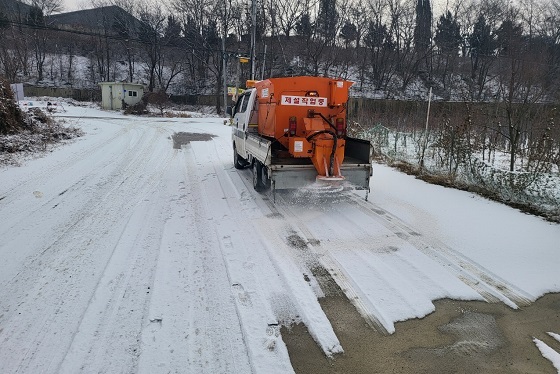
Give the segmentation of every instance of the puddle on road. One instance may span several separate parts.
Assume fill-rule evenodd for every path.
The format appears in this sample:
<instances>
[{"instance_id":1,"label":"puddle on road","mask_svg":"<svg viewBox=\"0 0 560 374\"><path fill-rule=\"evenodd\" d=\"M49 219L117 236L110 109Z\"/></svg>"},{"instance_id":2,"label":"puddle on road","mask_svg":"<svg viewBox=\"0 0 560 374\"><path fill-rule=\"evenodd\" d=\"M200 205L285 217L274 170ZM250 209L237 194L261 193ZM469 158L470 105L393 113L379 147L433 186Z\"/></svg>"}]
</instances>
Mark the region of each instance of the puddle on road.
<instances>
[{"instance_id":1,"label":"puddle on road","mask_svg":"<svg viewBox=\"0 0 560 374\"><path fill-rule=\"evenodd\" d=\"M481 374L488 373L557 373L551 363L543 357L533 342L533 337L540 339L560 353L560 343L548 336L547 331L560 333L560 294L548 294L529 306L514 310L503 304L494 303L443 300L435 301L436 311L423 318L396 323L396 331L393 335L385 336L369 327L364 320L336 285L330 284L330 294L319 301L332 325L346 353L327 359L302 324L282 329L282 336L287 345L292 363L296 373L317 374L424 373L428 374L441 373Z\"/></svg>"},{"instance_id":2,"label":"puddle on road","mask_svg":"<svg viewBox=\"0 0 560 374\"><path fill-rule=\"evenodd\" d=\"M208 141L212 139L215 135L204 133L177 132L172 135L173 143L173 149L181 149L181 145L186 145L192 141Z\"/></svg>"}]
</instances>

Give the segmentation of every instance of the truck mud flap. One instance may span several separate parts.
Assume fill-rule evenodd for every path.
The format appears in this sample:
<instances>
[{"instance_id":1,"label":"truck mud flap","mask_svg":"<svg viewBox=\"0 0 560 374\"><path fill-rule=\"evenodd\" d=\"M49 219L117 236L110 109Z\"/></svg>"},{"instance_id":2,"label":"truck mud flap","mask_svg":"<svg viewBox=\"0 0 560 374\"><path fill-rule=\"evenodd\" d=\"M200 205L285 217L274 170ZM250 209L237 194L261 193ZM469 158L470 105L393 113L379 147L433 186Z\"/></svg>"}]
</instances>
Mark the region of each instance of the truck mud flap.
<instances>
[{"instance_id":1,"label":"truck mud flap","mask_svg":"<svg viewBox=\"0 0 560 374\"><path fill-rule=\"evenodd\" d=\"M346 137L345 148L345 159L351 158L355 163L365 163L370 164L372 160L373 154L373 148L370 141L350 137Z\"/></svg>"}]
</instances>

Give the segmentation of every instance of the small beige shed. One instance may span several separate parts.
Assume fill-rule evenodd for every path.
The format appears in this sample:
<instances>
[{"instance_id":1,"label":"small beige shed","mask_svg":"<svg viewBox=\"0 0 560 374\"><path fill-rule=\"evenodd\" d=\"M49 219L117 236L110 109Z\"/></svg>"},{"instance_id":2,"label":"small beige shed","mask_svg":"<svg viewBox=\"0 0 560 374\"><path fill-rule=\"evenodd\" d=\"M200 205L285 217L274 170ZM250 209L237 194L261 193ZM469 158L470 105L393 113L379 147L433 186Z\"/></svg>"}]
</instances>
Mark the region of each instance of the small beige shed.
<instances>
[{"instance_id":1,"label":"small beige shed","mask_svg":"<svg viewBox=\"0 0 560 374\"><path fill-rule=\"evenodd\" d=\"M140 101L144 92L144 86L141 84L121 82L102 82L98 84L101 86L102 96L102 108L108 110L118 110L123 108L123 102L129 105L134 105Z\"/></svg>"}]
</instances>

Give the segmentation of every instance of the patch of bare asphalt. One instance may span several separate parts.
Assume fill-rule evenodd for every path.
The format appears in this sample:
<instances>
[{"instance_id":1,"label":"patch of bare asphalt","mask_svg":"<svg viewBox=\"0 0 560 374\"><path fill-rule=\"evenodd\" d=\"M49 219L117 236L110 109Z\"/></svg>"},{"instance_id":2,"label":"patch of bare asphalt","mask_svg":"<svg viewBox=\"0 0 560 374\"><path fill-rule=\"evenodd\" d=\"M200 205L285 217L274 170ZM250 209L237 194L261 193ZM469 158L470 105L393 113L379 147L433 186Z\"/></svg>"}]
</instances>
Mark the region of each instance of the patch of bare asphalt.
<instances>
[{"instance_id":1,"label":"patch of bare asphalt","mask_svg":"<svg viewBox=\"0 0 560 374\"><path fill-rule=\"evenodd\" d=\"M189 143L193 141L208 141L212 139L215 135L204 133L177 132L172 135L173 143L173 149L181 149L181 146Z\"/></svg>"},{"instance_id":2,"label":"patch of bare asphalt","mask_svg":"<svg viewBox=\"0 0 560 374\"><path fill-rule=\"evenodd\" d=\"M509 373L557 373L551 363L543 357L532 341L534 336L560 352L560 343L548 336L547 331L560 333L560 294L548 294L530 305L515 311L500 303L493 303L444 300L435 301L436 311L426 317L397 323L395 334L385 336L370 328L334 282L326 282L327 274L323 274L323 283L327 296L319 301L332 324L345 352L330 359L325 356L302 324L282 329L282 336L287 345L293 367L298 374L351 374L390 373L415 374L456 373L460 374Z\"/></svg>"}]
</instances>

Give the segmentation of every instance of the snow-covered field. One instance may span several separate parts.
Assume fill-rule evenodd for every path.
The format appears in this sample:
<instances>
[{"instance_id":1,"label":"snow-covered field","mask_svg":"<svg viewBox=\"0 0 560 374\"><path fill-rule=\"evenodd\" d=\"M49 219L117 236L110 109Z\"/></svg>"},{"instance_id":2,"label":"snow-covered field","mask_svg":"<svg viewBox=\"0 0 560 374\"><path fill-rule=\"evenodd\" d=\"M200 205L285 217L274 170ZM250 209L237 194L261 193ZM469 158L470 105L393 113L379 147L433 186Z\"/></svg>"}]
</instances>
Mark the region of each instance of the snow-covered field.
<instances>
[{"instance_id":1,"label":"snow-covered field","mask_svg":"<svg viewBox=\"0 0 560 374\"><path fill-rule=\"evenodd\" d=\"M529 304L547 292L560 292L559 250L560 226L472 194L425 183L381 165L376 165L369 202L363 201L364 192L347 192L333 199L308 193L278 194L275 204L269 195L260 195L251 189L250 171L233 169L229 129L220 118L139 118L88 108L67 106L55 114L86 131L86 136L26 164L0 171L0 373L138 372L143 373L289 373L293 371L279 326L302 321L327 356L344 351L317 299L323 295L317 268L328 272L371 326L382 333L395 333L395 322L426 315L434 310L433 300L445 298L502 302L513 308ZM209 141L193 141L174 150L172 136L178 132L214 135ZM559 354L536 338L535 343L548 359L557 360ZM549 331L557 337L559 327L551 325Z\"/></svg>"}]
</instances>

